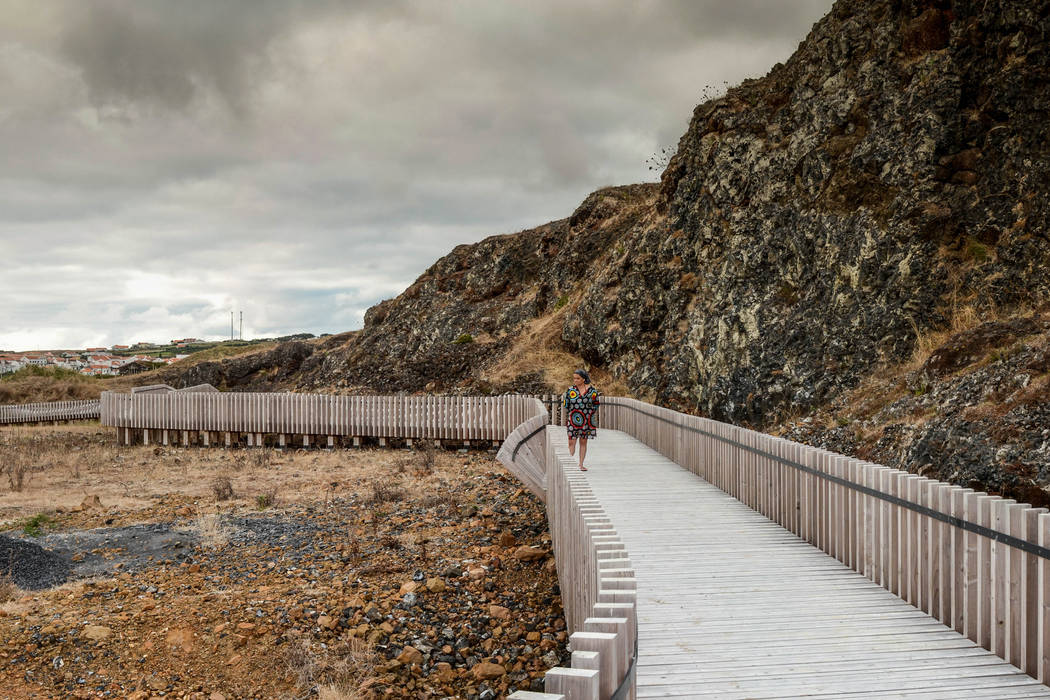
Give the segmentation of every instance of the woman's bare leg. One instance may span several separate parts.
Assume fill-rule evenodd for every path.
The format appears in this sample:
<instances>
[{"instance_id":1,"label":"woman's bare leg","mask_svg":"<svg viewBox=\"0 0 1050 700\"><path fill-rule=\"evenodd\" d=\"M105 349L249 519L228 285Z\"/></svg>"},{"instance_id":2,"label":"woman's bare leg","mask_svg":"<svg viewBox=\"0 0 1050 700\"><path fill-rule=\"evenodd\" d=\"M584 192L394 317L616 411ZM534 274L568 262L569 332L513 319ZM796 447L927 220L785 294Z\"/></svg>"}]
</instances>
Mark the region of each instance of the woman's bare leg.
<instances>
[{"instance_id":1,"label":"woman's bare leg","mask_svg":"<svg viewBox=\"0 0 1050 700\"><path fill-rule=\"evenodd\" d=\"M580 448L579 465L581 469L585 470L584 461L586 456L588 439L584 437L579 438L580 444Z\"/></svg>"},{"instance_id":2,"label":"woman's bare leg","mask_svg":"<svg viewBox=\"0 0 1050 700\"><path fill-rule=\"evenodd\" d=\"M568 448L571 457L575 454L576 438L572 437L568 437Z\"/></svg>"}]
</instances>

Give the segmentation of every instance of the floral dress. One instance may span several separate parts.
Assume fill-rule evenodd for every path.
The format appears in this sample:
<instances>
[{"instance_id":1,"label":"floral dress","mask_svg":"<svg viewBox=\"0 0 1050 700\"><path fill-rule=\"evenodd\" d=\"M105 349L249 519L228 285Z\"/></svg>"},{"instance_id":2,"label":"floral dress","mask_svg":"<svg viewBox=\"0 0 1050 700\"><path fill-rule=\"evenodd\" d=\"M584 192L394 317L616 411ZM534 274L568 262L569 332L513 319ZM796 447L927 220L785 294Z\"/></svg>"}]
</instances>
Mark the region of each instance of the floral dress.
<instances>
[{"instance_id":1,"label":"floral dress","mask_svg":"<svg viewBox=\"0 0 1050 700\"><path fill-rule=\"evenodd\" d=\"M596 423L595 416L599 403L599 393L592 385L588 385L582 393L573 386L568 389L565 393L564 405L567 412L567 429L569 438L596 438Z\"/></svg>"}]
</instances>

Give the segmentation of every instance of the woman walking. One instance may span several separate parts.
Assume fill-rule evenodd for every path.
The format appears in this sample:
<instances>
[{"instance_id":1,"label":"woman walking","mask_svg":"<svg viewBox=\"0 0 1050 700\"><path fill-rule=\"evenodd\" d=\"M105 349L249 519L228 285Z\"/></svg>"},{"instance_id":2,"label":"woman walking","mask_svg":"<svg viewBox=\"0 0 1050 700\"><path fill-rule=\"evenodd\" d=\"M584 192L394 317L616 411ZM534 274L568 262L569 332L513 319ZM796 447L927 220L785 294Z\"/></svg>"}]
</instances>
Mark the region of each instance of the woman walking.
<instances>
[{"instance_id":1,"label":"woman walking","mask_svg":"<svg viewBox=\"0 0 1050 700\"><path fill-rule=\"evenodd\" d=\"M577 442L579 440L579 468L585 472L584 460L586 456L588 439L596 438L596 425L595 416L599 403L599 392L591 383L588 371L579 368L573 375L573 384L565 393L564 405L567 413L568 442L570 455L574 455Z\"/></svg>"}]
</instances>

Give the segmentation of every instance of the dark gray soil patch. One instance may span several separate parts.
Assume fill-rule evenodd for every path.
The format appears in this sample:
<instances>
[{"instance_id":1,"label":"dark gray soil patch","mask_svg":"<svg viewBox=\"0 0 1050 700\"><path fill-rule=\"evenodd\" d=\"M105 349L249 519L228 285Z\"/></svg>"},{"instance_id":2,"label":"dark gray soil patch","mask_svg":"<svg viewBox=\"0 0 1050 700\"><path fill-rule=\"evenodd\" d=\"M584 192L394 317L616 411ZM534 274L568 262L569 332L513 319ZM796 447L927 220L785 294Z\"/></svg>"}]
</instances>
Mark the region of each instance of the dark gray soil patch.
<instances>
[{"instance_id":1,"label":"dark gray soil patch","mask_svg":"<svg viewBox=\"0 0 1050 700\"><path fill-rule=\"evenodd\" d=\"M121 571L136 571L158 565L199 561L220 562L234 577L242 566L252 564L230 557L228 547L215 550L199 550L199 535L186 523L156 523L55 533L32 539L0 535L0 576L9 573L16 585L27 590L46 589L72 579L111 575ZM324 529L313 523L295 518L250 516L223 518L231 546L235 548L251 544L279 547L285 562L295 563L313 556L316 535Z\"/></svg>"},{"instance_id":2,"label":"dark gray soil patch","mask_svg":"<svg viewBox=\"0 0 1050 700\"><path fill-rule=\"evenodd\" d=\"M40 590L59 585L67 580L71 573L71 562L68 556L45 549L36 543L0 535L0 575L7 575L19 587L25 590Z\"/></svg>"},{"instance_id":3,"label":"dark gray soil patch","mask_svg":"<svg viewBox=\"0 0 1050 700\"><path fill-rule=\"evenodd\" d=\"M176 528L170 523L156 524L142 524L123 527L86 530L49 534L37 540L57 553L70 557L81 555L73 564L72 575L78 578L112 574L120 563L122 571L133 571L159 564L188 560L198 537L194 533Z\"/></svg>"}]
</instances>

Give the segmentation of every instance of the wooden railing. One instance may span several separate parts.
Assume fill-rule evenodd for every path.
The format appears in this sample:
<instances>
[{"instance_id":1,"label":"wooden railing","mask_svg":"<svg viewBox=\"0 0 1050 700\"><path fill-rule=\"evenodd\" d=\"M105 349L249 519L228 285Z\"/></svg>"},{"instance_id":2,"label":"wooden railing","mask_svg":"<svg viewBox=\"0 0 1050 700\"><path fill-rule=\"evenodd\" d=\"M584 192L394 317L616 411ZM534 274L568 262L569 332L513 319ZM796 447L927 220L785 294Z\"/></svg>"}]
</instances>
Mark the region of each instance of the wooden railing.
<instances>
[{"instance_id":1,"label":"wooden railing","mask_svg":"<svg viewBox=\"0 0 1050 700\"><path fill-rule=\"evenodd\" d=\"M422 439L469 441L501 441L535 412L536 399L519 396L476 397L467 396L340 396L323 394L178 392L123 394L104 392L102 396L101 423L121 430L121 441L128 445L140 436L143 442L217 444L223 441L228 444L244 435L248 446L258 446L270 441L279 445L301 436L304 446L325 439L331 446L337 438Z\"/></svg>"},{"instance_id":2,"label":"wooden railing","mask_svg":"<svg viewBox=\"0 0 1050 700\"><path fill-rule=\"evenodd\" d=\"M0 424L25 424L58 421L85 420L98 419L100 412L100 402L97 398L93 400L84 400L30 403L26 404L0 406Z\"/></svg>"},{"instance_id":3,"label":"wooden railing","mask_svg":"<svg viewBox=\"0 0 1050 700\"><path fill-rule=\"evenodd\" d=\"M497 455L498 459L541 500L546 501L547 481L547 447L546 430L550 417L543 401L538 399L532 399L534 415L518 425L505 439Z\"/></svg>"},{"instance_id":4,"label":"wooden railing","mask_svg":"<svg viewBox=\"0 0 1050 700\"><path fill-rule=\"evenodd\" d=\"M548 401L534 400L534 416L520 424L505 440L498 454L500 461L544 500L553 543L566 622L570 633L571 667L550 669L545 676L545 694L517 692L509 697L515 700L569 698L634 698L634 663L637 653L636 581L629 557L613 525L572 458L558 440L550 440Z\"/></svg>"},{"instance_id":5,"label":"wooden railing","mask_svg":"<svg viewBox=\"0 0 1050 700\"><path fill-rule=\"evenodd\" d=\"M1050 515L1046 510L737 427L656 407L636 400L608 397L601 406L603 426L626 432L962 634L1046 684L1050 678Z\"/></svg>"}]
</instances>

